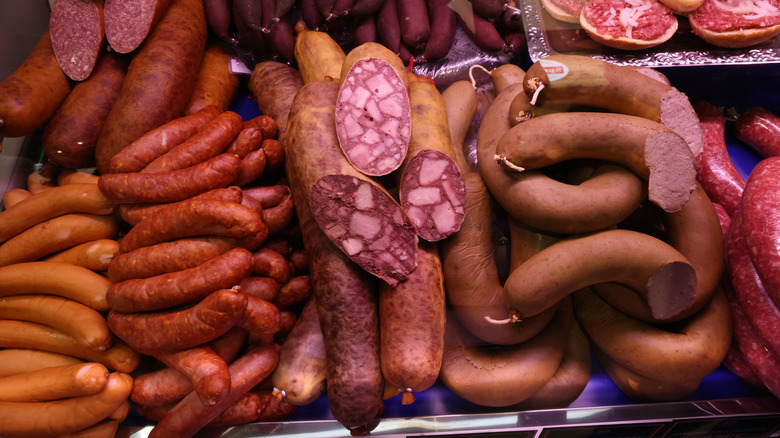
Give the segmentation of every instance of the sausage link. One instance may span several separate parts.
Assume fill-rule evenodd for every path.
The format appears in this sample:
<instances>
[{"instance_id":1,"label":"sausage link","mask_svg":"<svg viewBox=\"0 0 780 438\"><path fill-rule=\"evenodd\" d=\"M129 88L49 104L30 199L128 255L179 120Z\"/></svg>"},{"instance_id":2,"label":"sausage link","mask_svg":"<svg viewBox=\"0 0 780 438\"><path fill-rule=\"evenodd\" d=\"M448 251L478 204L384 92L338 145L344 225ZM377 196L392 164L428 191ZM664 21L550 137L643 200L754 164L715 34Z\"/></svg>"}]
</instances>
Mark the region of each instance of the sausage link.
<instances>
[{"instance_id":1,"label":"sausage link","mask_svg":"<svg viewBox=\"0 0 780 438\"><path fill-rule=\"evenodd\" d=\"M740 114L735 123L734 127L737 138L760 154L764 158L780 155L780 117L773 112L765 108L759 107L750 107Z\"/></svg>"},{"instance_id":2,"label":"sausage link","mask_svg":"<svg viewBox=\"0 0 780 438\"><path fill-rule=\"evenodd\" d=\"M247 304L247 297L238 289L223 289L213 292L193 306L185 309L168 310L157 312L125 313L112 310L108 313L107 322L112 332L129 344L135 349L146 354L159 350L174 350L194 347L214 339L231 329L243 314Z\"/></svg>"},{"instance_id":3,"label":"sausage link","mask_svg":"<svg viewBox=\"0 0 780 438\"><path fill-rule=\"evenodd\" d=\"M80 266L63 263L39 261L31 262L17 263L0 268L0 296L7 296L25 294L47 294L60 296L77 301L101 312L109 309L105 297L111 281L100 274Z\"/></svg>"},{"instance_id":4,"label":"sausage link","mask_svg":"<svg viewBox=\"0 0 780 438\"><path fill-rule=\"evenodd\" d=\"M167 209L170 203L124 203L119 205L119 213L123 220L132 226L136 225L143 219L150 216L154 216ZM243 199L243 194L240 188L236 186L231 186L224 188L218 188L196 195L188 199L209 199L218 200L222 202L228 202L241 203Z\"/></svg>"},{"instance_id":5,"label":"sausage link","mask_svg":"<svg viewBox=\"0 0 780 438\"><path fill-rule=\"evenodd\" d=\"M282 285L279 292L272 301L279 309L290 309L297 305L306 301L311 297L312 291L311 278L307 275L297 275L299 276L294 276L287 282Z\"/></svg>"},{"instance_id":6,"label":"sausage link","mask_svg":"<svg viewBox=\"0 0 780 438\"><path fill-rule=\"evenodd\" d=\"M0 398L0 402L35 402L48 401L71 397L85 396L97 393L107 384L109 371L103 364L91 362L57 366L0 378L0 387L4 388Z\"/></svg>"},{"instance_id":7,"label":"sausage link","mask_svg":"<svg viewBox=\"0 0 780 438\"><path fill-rule=\"evenodd\" d=\"M302 73L297 69L284 63L273 61L264 61L255 65L249 80L248 87L261 112L275 120L278 126L278 132L277 139L285 145L286 138L288 116L293 99L297 92L303 85Z\"/></svg>"},{"instance_id":8,"label":"sausage link","mask_svg":"<svg viewBox=\"0 0 780 438\"><path fill-rule=\"evenodd\" d=\"M247 305L242 316L236 324L250 333L254 335L266 336L270 335L274 335L280 330L281 318L279 308L271 302L247 294Z\"/></svg>"},{"instance_id":9,"label":"sausage link","mask_svg":"<svg viewBox=\"0 0 780 438\"><path fill-rule=\"evenodd\" d=\"M280 291L282 286L275 280L269 277L249 275L242 279L239 283L241 290L248 295L268 301L273 301Z\"/></svg>"},{"instance_id":10,"label":"sausage link","mask_svg":"<svg viewBox=\"0 0 780 438\"><path fill-rule=\"evenodd\" d=\"M5 348L0 351L0 377L4 377L22 373L36 371L51 367L83 363L85 361L73 356L28 348Z\"/></svg>"},{"instance_id":11,"label":"sausage link","mask_svg":"<svg viewBox=\"0 0 780 438\"><path fill-rule=\"evenodd\" d=\"M116 240L110 239L99 239L81 244L42 259L44 261L63 263L68 263L84 267L94 271L106 271L111 262L119 251L119 244Z\"/></svg>"},{"instance_id":12,"label":"sausage link","mask_svg":"<svg viewBox=\"0 0 780 438\"><path fill-rule=\"evenodd\" d=\"M208 345L200 345L194 347L177 350L158 350L152 353L154 357L172 369L185 376L191 383L192 387L187 394L195 394L200 404L207 406L212 406L225 398L230 390L231 383L226 361L214 352L212 347ZM165 394L166 399L171 395ZM172 392L176 388L171 388Z\"/></svg>"},{"instance_id":13,"label":"sausage link","mask_svg":"<svg viewBox=\"0 0 780 438\"><path fill-rule=\"evenodd\" d=\"M292 277L292 267L286 258L281 254L271 249L265 248L261 248L253 252L253 269L252 273L255 275L269 277L273 279L281 285L287 283Z\"/></svg>"},{"instance_id":14,"label":"sausage link","mask_svg":"<svg viewBox=\"0 0 780 438\"><path fill-rule=\"evenodd\" d=\"M228 110L232 101L238 93L240 83L238 75L232 73L230 69L231 54L225 42L216 40L208 43L204 51L194 88L187 105L184 114L192 114L209 105L213 105L224 111ZM203 2L207 21L209 21L209 3L213 4L216 2Z\"/></svg>"}]
</instances>

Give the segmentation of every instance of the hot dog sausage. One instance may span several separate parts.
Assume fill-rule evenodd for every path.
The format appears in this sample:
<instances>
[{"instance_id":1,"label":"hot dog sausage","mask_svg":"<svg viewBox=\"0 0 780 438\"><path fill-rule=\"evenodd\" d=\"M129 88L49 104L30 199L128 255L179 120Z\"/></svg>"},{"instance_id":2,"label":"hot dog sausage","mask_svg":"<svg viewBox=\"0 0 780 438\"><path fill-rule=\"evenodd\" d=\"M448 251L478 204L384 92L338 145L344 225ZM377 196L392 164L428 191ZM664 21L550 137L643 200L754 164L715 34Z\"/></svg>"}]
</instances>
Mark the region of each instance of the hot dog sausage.
<instances>
[{"instance_id":1,"label":"hot dog sausage","mask_svg":"<svg viewBox=\"0 0 780 438\"><path fill-rule=\"evenodd\" d=\"M179 116L183 113L193 89L208 33L202 1L192 0L171 0L170 5L155 26L151 29L131 61L119 96L108 116L96 147L95 156L97 167L102 174L108 172L110 159L128 145L149 131ZM134 16L138 13L132 3L114 0L113 5L127 5L131 7L129 13ZM106 25L108 42L113 48L116 43L111 41L109 29ZM143 8L148 13L157 8ZM168 60L162 64L160 58ZM162 1L155 4L169 2Z\"/></svg>"},{"instance_id":2,"label":"hot dog sausage","mask_svg":"<svg viewBox=\"0 0 780 438\"><path fill-rule=\"evenodd\" d=\"M140 363L140 354L133 350L126 344L119 342L114 342L112 346L106 350L98 351L82 347L73 337L59 330L46 325L31 322L8 320L0 320L0 345L4 348L32 348L76 357L89 361L102 363L110 370L130 373L136 369Z\"/></svg>"},{"instance_id":3,"label":"hot dog sausage","mask_svg":"<svg viewBox=\"0 0 780 438\"><path fill-rule=\"evenodd\" d=\"M107 291L106 298L109 305L114 310L127 313L153 311L195 302L204 298L215 290L228 289L236 285L252 272L252 254L243 248L234 248L195 267L141 279L130 279L113 284Z\"/></svg>"},{"instance_id":4,"label":"hot dog sausage","mask_svg":"<svg viewBox=\"0 0 780 438\"><path fill-rule=\"evenodd\" d=\"M193 306L185 309L174 309L157 312L127 313L111 310L106 318L111 331L140 352L147 353L159 350L176 350L193 347L211 341L231 329L243 314L247 304L247 297L239 289L222 289L212 293Z\"/></svg>"},{"instance_id":5,"label":"hot dog sausage","mask_svg":"<svg viewBox=\"0 0 780 438\"><path fill-rule=\"evenodd\" d=\"M113 344L113 337L103 315L90 307L70 299L51 295L17 295L0 298L0 319L9 319L41 323L55 328L72 336L75 341L84 348L99 351L107 350Z\"/></svg>"},{"instance_id":6,"label":"hot dog sausage","mask_svg":"<svg viewBox=\"0 0 780 438\"><path fill-rule=\"evenodd\" d=\"M53 51L50 31L48 28L22 64L17 68L4 80L0 84L0 137L20 137L31 133L45 124L49 120L71 91L72 83L59 65Z\"/></svg>"},{"instance_id":7,"label":"hot dog sausage","mask_svg":"<svg viewBox=\"0 0 780 438\"><path fill-rule=\"evenodd\" d=\"M0 396L0 402L33 402L48 401L71 397L83 396L97 393L107 384L109 371L103 364L92 362L57 366L0 378L0 387L4 388Z\"/></svg>"},{"instance_id":8,"label":"hot dog sausage","mask_svg":"<svg viewBox=\"0 0 780 438\"><path fill-rule=\"evenodd\" d=\"M0 296L6 296L24 294L46 294L57 295L77 301L99 311L109 310L105 297L111 281L98 273L80 266L70 264L51 262L37 261L12 264L0 268Z\"/></svg>"},{"instance_id":9,"label":"hot dog sausage","mask_svg":"<svg viewBox=\"0 0 780 438\"><path fill-rule=\"evenodd\" d=\"M78 364L84 362L84 360L72 356L40 350L25 348L3 348L0 352L0 377L9 376L22 373L35 371L51 367Z\"/></svg>"},{"instance_id":10,"label":"hot dog sausage","mask_svg":"<svg viewBox=\"0 0 780 438\"><path fill-rule=\"evenodd\" d=\"M108 239L100 239L84 243L44 258L43 261L74 264L80 266L85 267L94 271L106 271L112 260L119 251L119 244L116 240Z\"/></svg>"}]
</instances>

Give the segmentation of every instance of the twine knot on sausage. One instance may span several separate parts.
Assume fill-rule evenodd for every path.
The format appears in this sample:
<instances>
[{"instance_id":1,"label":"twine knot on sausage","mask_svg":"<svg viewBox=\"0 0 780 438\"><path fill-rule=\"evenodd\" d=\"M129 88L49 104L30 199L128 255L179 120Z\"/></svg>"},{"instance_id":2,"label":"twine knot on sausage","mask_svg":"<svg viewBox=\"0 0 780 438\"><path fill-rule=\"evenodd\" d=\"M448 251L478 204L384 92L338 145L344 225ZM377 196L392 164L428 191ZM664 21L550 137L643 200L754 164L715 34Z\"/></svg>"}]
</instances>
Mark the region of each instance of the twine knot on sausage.
<instances>
[{"instance_id":1,"label":"twine knot on sausage","mask_svg":"<svg viewBox=\"0 0 780 438\"><path fill-rule=\"evenodd\" d=\"M525 168L516 165L510 162L505 154L495 154L494 159L500 164L508 168L516 171L521 172L525 170Z\"/></svg>"}]
</instances>

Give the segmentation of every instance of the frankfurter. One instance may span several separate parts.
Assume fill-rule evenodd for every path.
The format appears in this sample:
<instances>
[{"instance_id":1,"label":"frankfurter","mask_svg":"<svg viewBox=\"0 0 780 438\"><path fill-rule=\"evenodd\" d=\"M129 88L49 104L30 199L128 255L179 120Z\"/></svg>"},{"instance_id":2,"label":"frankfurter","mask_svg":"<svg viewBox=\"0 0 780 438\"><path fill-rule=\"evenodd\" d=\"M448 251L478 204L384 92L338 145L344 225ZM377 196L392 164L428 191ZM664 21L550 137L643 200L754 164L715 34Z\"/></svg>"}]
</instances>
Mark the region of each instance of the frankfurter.
<instances>
[{"instance_id":1,"label":"frankfurter","mask_svg":"<svg viewBox=\"0 0 780 438\"><path fill-rule=\"evenodd\" d=\"M117 430L119 429L120 423L124 420L117 420L109 418L99 422L94 425L68 435L61 436L61 438L110 438L116 436Z\"/></svg>"},{"instance_id":2,"label":"frankfurter","mask_svg":"<svg viewBox=\"0 0 780 438\"><path fill-rule=\"evenodd\" d=\"M550 55L534 63L526 72L523 83L523 87L532 104L544 105L555 103L564 103L588 105L609 110L615 112L643 117L665 125L686 140L694 157L700 155L702 148L702 134L696 113L686 95L675 88L629 67L625 67L606 61L580 55ZM551 75L547 73L546 68L553 72L563 68L566 74L560 75Z\"/></svg>"},{"instance_id":3,"label":"frankfurter","mask_svg":"<svg viewBox=\"0 0 780 438\"><path fill-rule=\"evenodd\" d=\"M622 114L586 112L550 113L533 118L514 127L501 137L496 146L496 160L512 170L535 169L572 158L594 158L615 161L628 167L648 182L648 198L666 211L677 211L686 203L695 187L696 175L696 161L684 139L659 123L640 117ZM554 153L552 148L533 157L542 145L556 144ZM556 127L551 131L546 131L552 126Z\"/></svg>"},{"instance_id":4,"label":"frankfurter","mask_svg":"<svg viewBox=\"0 0 780 438\"><path fill-rule=\"evenodd\" d=\"M559 366L564 355L570 328L573 321L571 300L567 299L542 331L525 342L495 348L483 345L469 334L455 319L448 319L443 360L440 377L443 383L457 395L472 403L484 406L500 407L517 404L533 396L552 378Z\"/></svg>"},{"instance_id":5,"label":"frankfurter","mask_svg":"<svg viewBox=\"0 0 780 438\"><path fill-rule=\"evenodd\" d=\"M261 381L271 374L278 361L278 354L273 346L262 344L254 347L229 365L231 387L229 393L219 402L210 406L203 405L194 392L189 394L180 402L149 431L152 438L160 436L165 437L172 436L187 437L192 436Z\"/></svg>"},{"instance_id":6,"label":"frankfurter","mask_svg":"<svg viewBox=\"0 0 780 438\"><path fill-rule=\"evenodd\" d=\"M101 239L112 239L118 236L119 230L119 225L113 216L73 213L59 216L36 225L18 234L0 245L0 267L15 263L28 262L38 260L53 253L68 249L80 244Z\"/></svg>"},{"instance_id":7,"label":"frankfurter","mask_svg":"<svg viewBox=\"0 0 780 438\"><path fill-rule=\"evenodd\" d=\"M530 171L507 173L495 159L497 142L513 128L508 114L512 102L522 94L520 82L508 86L495 98L486 111L477 134L476 152L480 175L491 194L513 219L542 230L554 233L579 233L605 229L623 220L636 210L646 193L643 183L635 174L615 165L604 165L588 180L577 185L563 183L547 176L540 171Z\"/></svg>"},{"instance_id":8,"label":"frankfurter","mask_svg":"<svg viewBox=\"0 0 780 438\"><path fill-rule=\"evenodd\" d=\"M309 188L324 172L332 173L345 166L343 157L339 157L333 117L338 85L332 82L321 81L307 84L298 91L290 108L285 168L290 181L303 243L310 257L311 278L326 350L328 402L333 416L348 429L365 432L379 414L382 407L383 380L379 360L379 325L374 282L365 270L353 263L325 235L314 220L310 209Z\"/></svg>"},{"instance_id":9,"label":"frankfurter","mask_svg":"<svg viewBox=\"0 0 780 438\"><path fill-rule=\"evenodd\" d=\"M130 279L113 284L107 291L106 300L113 310L126 313L147 312L188 304L201 300L216 290L228 289L236 285L252 272L252 253L242 248L233 248L195 267L141 279Z\"/></svg>"},{"instance_id":10,"label":"frankfurter","mask_svg":"<svg viewBox=\"0 0 780 438\"><path fill-rule=\"evenodd\" d=\"M183 114L192 114L209 105L214 105L224 111L228 110L232 101L238 93L240 84L239 77L231 72L230 67L231 54L224 40L220 41L215 40L208 43L205 48L192 94ZM209 6L208 2L204 2L204 7L208 13ZM207 22L210 16L206 14Z\"/></svg>"},{"instance_id":11,"label":"frankfurter","mask_svg":"<svg viewBox=\"0 0 780 438\"><path fill-rule=\"evenodd\" d=\"M300 315L292 329L283 342L279 354L279 361L270 378L275 396L297 406L302 406L310 404L325 392L326 380L326 353L316 305L315 298L313 297L306 302Z\"/></svg>"},{"instance_id":12,"label":"frankfurter","mask_svg":"<svg viewBox=\"0 0 780 438\"><path fill-rule=\"evenodd\" d=\"M27 179L27 190L33 194L37 194L44 191L48 190L57 186L56 179L56 166L47 160L43 164L41 168L28 174Z\"/></svg>"},{"instance_id":13,"label":"frankfurter","mask_svg":"<svg viewBox=\"0 0 780 438\"><path fill-rule=\"evenodd\" d=\"M110 52L102 54L90 76L74 86L71 92L47 123L43 135L42 142L43 150L49 160L55 164L72 169L87 167L94 164L94 155L97 141L108 114L117 98L127 71L128 60ZM68 2L75 4L98 4L99 2L78 2ZM76 40L68 44L77 44Z\"/></svg>"},{"instance_id":14,"label":"frankfurter","mask_svg":"<svg viewBox=\"0 0 780 438\"><path fill-rule=\"evenodd\" d=\"M25 199L33 195L29 190L18 188L13 188L8 190L3 194L2 199L3 205L3 209L7 209Z\"/></svg>"},{"instance_id":15,"label":"frankfurter","mask_svg":"<svg viewBox=\"0 0 780 438\"><path fill-rule=\"evenodd\" d=\"M120 173L137 172L141 170L152 161L200 131L208 122L222 112L220 107L209 105L194 113L176 118L150 130L118 152L110 159L108 168L106 173Z\"/></svg>"},{"instance_id":16,"label":"frankfurter","mask_svg":"<svg viewBox=\"0 0 780 438\"><path fill-rule=\"evenodd\" d=\"M60 296L74 300L93 308L98 311L105 311L109 309L105 297L111 281L98 273L80 266L63 263L40 261L10 264L0 268L0 296L7 296L25 294L47 294Z\"/></svg>"},{"instance_id":17,"label":"frankfurter","mask_svg":"<svg viewBox=\"0 0 780 438\"><path fill-rule=\"evenodd\" d=\"M108 215L116 211L116 204L101 193L100 189L95 184L83 183L76 183L63 186L58 186L33 195L0 213L0 243L4 242L26 230L45 221L70 213L87 213L97 215Z\"/></svg>"},{"instance_id":18,"label":"frankfurter","mask_svg":"<svg viewBox=\"0 0 780 438\"><path fill-rule=\"evenodd\" d=\"M441 94L433 82L422 78L409 83L409 99L411 107L411 119L412 129L407 153L400 168L399 183L399 200L402 207L414 224L420 237L429 241L439 241L452 235L459 229L465 215L466 194L461 171L458 165L447 117L445 104Z\"/></svg>"},{"instance_id":19,"label":"frankfurter","mask_svg":"<svg viewBox=\"0 0 780 438\"><path fill-rule=\"evenodd\" d=\"M18 67L5 79L0 84L0 137L21 137L29 134L41 127L49 120L72 90L72 83L58 63L53 50L50 31L48 28L38 41L22 64Z\"/></svg>"},{"instance_id":20,"label":"frankfurter","mask_svg":"<svg viewBox=\"0 0 780 438\"><path fill-rule=\"evenodd\" d=\"M203 162L221 153L239 133L243 126L243 119L239 114L232 111L224 111L209 121L201 130L155 159L145 166L141 171L151 173L183 169Z\"/></svg>"},{"instance_id":21,"label":"frankfurter","mask_svg":"<svg viewBox=\"0 0 780 438\"><path fill-rule=\"evenodd\" d=\"M40 350L25 348L5 348L0 351L0 377L12 376L12 375L35 371L51 367L77 364L86 362L82 359L72 356Z\"/></svg>"},{"instance_id":22,"label":"frankfurter","mask_svg":"<svg viewBox=\"0 0 780 438\"><path fill-rule=\"evenodd\" d=\"M96 146L95 155L96 164L101 173L108 172L110 159L128 145L149 131L180 116L186 107L193 89L201 59L205 48L208 31L202 1L192 0L171 0L166 12L149 32L130 63L121 91L108 116ZM114 45L107 32L108 44ZM123 5L127 2L115 1L114 4ZM168 61L160 64L161 57ZM145 8L146 12L157 8ZM132 8L130 13L136 15Z\"/></svg>"},{"instance_id":23,"label":"frankfurter","mask_svg":"<svg viewBox=\"0 0 780 438\"><path fill-rule=\"evenodd\" d=\"M138 351L146 354L159 350L177 350L194 347L210 341L225 333L234 326L243 313L247 305L247 296L237 289L222 289L212 293L191 307L183 309L171 309L158 312L124 313L112 309L106 318L111 331Z\"/></svg>"},{"instance_id":24,"label":"frankfurter","mask_svg":"<svg viewBox=\"0 0 780 438\"><path fill-rule=\"evenodd\" d=\"M382 283L379 288L380 346L381 369L387 385L391 385L402 395L401 404L410 404L415 400L414 393L419 393L431 387L438 377L442 362L446 321L444 281L438 250L432 243L421 244L418 254L418 266L406 281L394 287ZM412 314L422 316L419 324L409 324L407 317Z\"/></svg>"},{"instance_id":25,"label":"frankfurter","mask_svg":"<svg viewBox=\"0 0 780 438\"><path fill-rule=\"evenodd\" d=\"M0 319L7 319L34 322L50 326L70 335L77 343L84 348L97 351L102 351L110 348L113 342L113 337L103 315L90 307L70 299L51 295L14 295L0 298Z\"/></svg>"},{"instance_id":26,"label":"frankfurter","mask_svg":"<svg viewBox=\"0 0 780 438\"><path fill-rule=\"evenodd\" d=\"M108 379L102 390L95 394L44 402L0 402L0 434L12 436L55 436L80 431L97 423L104 419L126 400L131 390L133 379L129 374L118 372L109 373ZM35 417L38 421L28 421Z\"/></svg>"},{"instance_id":27,"label":"frankfurter","mask_svg":"<svg viewBox=\"0 0 780 438\"><path fill-rule=\"evenodd\" d=\"M140 354L133 350L126 344L119 342L114 342L110 348L100 351L83 347L71 336L60 330L49 326L33 322L9 320L0 320L0 343L3 348L32 348L76 357L89 361L102 363L111 370L130 373L136 369L140 363Z\"/></svg>"},{"instance_id":28,"label":"frankfurter","mask_svg":"<svg viewBox=\"0 0 780 438\"><path fill-rule=\"evenodd\" d=\"M573 294L577 317L594 345L622 366L635 373L656 381L676 383L685 383L698 380L714 371L721 363L731 343L733 327L729 305L722 290L716 293L711 301L703 309L674 327L674 332L663 326L656 326L635 319L615 310L588 288Z\"/></svg>"},{"instance_id":29,"label":"frankfurter","mask_svg":"<svg viewBox=\"0 0 780 438\"><path fill-rule=\"evenodd\" d=\"M91 362L77 364L56 366L0 378L0 387L4 388L0 396L0 402L37 402L89 395L97 393L107 384L109 371L103 364Z\"/></svg>"},{"instance_id":30,"label":"frankfurter","mask_svg":"<svg viewBox=\"0 0 780 438\"><path fill-rule=\"evenodd\" d=\"M133 227L124 237L120 243L120 249L123 253L142 247L180 238L207 235L227 237L238 239L244 238L259 232L263 226L262 217L255 211L238 203L222 202L210 199L196 199L190 198L178 203L168 205L166 209L153 216L146 218Z\"/></svg>"}]
</instances>

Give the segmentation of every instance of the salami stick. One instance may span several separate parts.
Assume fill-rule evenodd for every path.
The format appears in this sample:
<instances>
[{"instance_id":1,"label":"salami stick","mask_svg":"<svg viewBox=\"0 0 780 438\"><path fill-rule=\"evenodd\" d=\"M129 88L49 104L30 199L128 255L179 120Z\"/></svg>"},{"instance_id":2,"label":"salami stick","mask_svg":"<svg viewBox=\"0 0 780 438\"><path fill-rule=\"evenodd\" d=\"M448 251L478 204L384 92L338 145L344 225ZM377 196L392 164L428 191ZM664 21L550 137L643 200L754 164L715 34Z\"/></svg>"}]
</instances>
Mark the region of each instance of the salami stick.
<instances>
[{"instance_id":1,"label":"salami stick","mask_svg":"<svg viewBox=\"0 0 780 438\"><path fill-rule=\"evenodd\" d=\"M347 258L325 235L313 219L310 208L309 187L321 176L350 167L339 151L333 117L338 85L332 82L321 81L309 83L299 90L290 109L287 143L286 173L290 179L304 245L309 255L312 283L324 339L328 363L327 378L328 401L333 416L349 429L365 428L379 413L382 407L383 380L379 360L379 330L376 292L370 276L362 269Z\"/></svg>"},{"instance_id":2,"label":"salami stick","mask_svg":"<svg viewBox=\"0 0 780 438\"><path fill-rule=\"evenodd\" d=\"M75 81L81 81L89 77L98 60L102 54L105 43L104 16L103 1L97 0L84 1L62 0L55 0L52 5L49 23L50 27L53 49L58 62L66 74Z\"/></svg>"}]
</instances>

